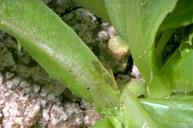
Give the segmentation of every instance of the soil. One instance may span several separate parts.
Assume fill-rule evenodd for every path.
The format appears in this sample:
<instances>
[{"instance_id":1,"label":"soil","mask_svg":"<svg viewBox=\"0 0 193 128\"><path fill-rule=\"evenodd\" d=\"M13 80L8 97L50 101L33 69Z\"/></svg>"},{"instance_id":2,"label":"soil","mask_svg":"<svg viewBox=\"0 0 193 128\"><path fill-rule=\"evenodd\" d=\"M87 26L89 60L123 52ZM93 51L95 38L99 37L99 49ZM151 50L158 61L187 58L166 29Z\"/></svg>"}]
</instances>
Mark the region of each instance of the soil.
<instances>
[{"instance_id":1,"label":"soil","mask_svg":"<svg viewBox=\"0 0 193 128\"><path fill-rule=\"evenodd\" d=\"M71 94L71 92L63 85L57 81L49 77L42 67L37 64L26 51L17 44L15 38L1 30L0 35L0 128L48 128L89 128L100 118L99 114L95 110L93 106L81 99ZM120 41L114 28L100 18L96 16L89 11L77 5L74 0L44 0L45 4L58 14L64 22L71 26L80 37L95 54L107 69L112 69L117 81L124 79L129 82L131 76L140 77L139 73L136 66L132 66L132 60L129 52L129 48Z\"/></svg>"}]
</instances>

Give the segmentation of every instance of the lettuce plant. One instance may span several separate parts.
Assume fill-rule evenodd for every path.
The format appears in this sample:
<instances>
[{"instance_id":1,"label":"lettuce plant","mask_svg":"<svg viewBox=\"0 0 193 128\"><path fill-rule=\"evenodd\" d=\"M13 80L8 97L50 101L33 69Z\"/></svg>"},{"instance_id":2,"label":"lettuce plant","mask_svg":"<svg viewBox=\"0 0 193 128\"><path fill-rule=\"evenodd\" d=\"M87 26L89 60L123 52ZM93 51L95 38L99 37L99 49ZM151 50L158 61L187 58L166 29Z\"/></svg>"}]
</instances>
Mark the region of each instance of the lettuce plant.
<instances>
[{"instance_id":1,"label":"lettuce plant","mask_svg":"<svg viewBox=\"0 0 193 128\"><path fill-rule=\"evenodd\" d=\"M145 81L148 94L145 98L138 98L134 89L129 86L140 86L140 82L132 82L122 90L119 90L118 86L114 79L112 74L106 69L103 66L97 58L71 28L67 25L52 11L39 0L20 0L16 1L10 0L0 0L0 28L14 36L19 44L26 49L37 62L53 77L62 83L70 89L72 93L91 103L96 107L97 111L101 113L103 119L96 123L94 127L99 128L164 128L172 127L173 128L186 128L193 127L193 109L193 97L187 94L193 90L193 79L192 81L193 61L192 41L193 35L192 27L193 17L193 2L190 0L99 0L76 0L78 2L114 25L121 37L128 43L132 56L142 75ZM173 39L174 37L179 36L178 31L182 31L184 28L188 29L181 39L177 45ZM173 51L168 53L166 49L170 43L178 46ZM180 95L175 92L182 92L183 95Z\"/></svg>"}]
</instances>

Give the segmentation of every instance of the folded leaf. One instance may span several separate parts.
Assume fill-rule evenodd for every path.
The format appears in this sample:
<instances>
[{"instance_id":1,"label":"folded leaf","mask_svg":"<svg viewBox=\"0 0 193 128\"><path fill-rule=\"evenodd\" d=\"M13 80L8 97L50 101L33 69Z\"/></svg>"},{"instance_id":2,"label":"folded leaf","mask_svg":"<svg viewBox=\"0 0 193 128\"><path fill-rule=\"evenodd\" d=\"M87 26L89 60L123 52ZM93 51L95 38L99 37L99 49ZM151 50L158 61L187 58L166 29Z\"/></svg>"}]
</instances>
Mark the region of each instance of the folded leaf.
<instances>
[{"instance_id":1,"label":"folded leaf","mask_svg":"<svg viewBox=\"0 0 193 128\"><path fill-rule=\"evenodd\" d=\"M160 25L164 19L167 15L169 13L173 10L176 4L177 0L161 0L163 1L157 0L104 0L107 8L107 10L113 24L116 28L120 34L129 44L132 56L141 73L146 81L148 85L149 93L150 95L155 97L166 96L170 94L170 90L164 85L164 83L159 75L159 70L156 64L156 56L154 56L155 49L154 42L156 34Z\"/></svg>"},{"instance_id":2,"label":"folded leaf","mask_svg":"<svg viewBox=\"0 0 193 128\"><path fill-rule=\"evenodd\" d=\"M186 41L182 41L179 48L175 51L175 52L169 59L164 66L161 72L163 77L164 77L166 83L168 83L171 87L173 91L184 91L184 92L193 90L193 81L192 77L193 65L193 52L192 45L193 33L192 33L188 35L190 36L189 37Z\"/></svg>"},{"instance_id":3,"label":"folded leaf","mask_svg":"<svg viewBox=\"0 0 193 128\"><path fill-rule=\"evenodd\" d=\"M138 99L129 91L129 88L126 88L123 92L119 102L119 105L116 107L110 110L108 114L108 112L103 113L105 114L105 118L95 124L94 128L162 128L153 120L140 103Z\"/></svg>"},{"instance_id":4,"label":"folded leaf","mask_svg":"<svg viewBox=\"0 0 193 128\"><path fill-rule=\"evenodd\" d=\"M175 7L174 11L171 11L173 12L169 14L162 24L160 28L162 30L170 28L174 28L182 26L188 25L192 23L193 23L193 1L191 0L178 0L177 6Z\"/></svg>"},{"instance_id":5,"label":"folded leaf","mask_svg":"<svg viewBox=\"0 0 193 128\"><path fill-rule=\"evenodd\" d=\"M163 70L163 77L165 78L166 82L168 82L174 91L189 91L193 90L193 81L192 77L193 65L193 51L192 49L188 49L180 53L175 53L171 59L165 66Z\"/></svg>"},{"instance_id":6,"label":"folded leaf","mask_svg":"<svg viewBox=\"0 0 193 128\"><path fill-rule=\"evenodd\" d=\"M191 96L184 96L180 97L176 97L165 99L145 99L141 100L141 102L146 110L147 110L150 116L163 128L192 128L193 126L193 97Z\"/></svg>"},{"instance_id":7,"label":"folded leaf","mask_svg":"<svg viewBox=\"0 0 193 128\"><path fill-rule=\"evenodd\" d=\"M193 96L176 96L168 98L160 99L152 99L148 98L144 99L138 99L141 103L142 107L138 104L138 100L136 99L128 92L127 94L122 96L126 97L128 98L124 98L124 103L126 103L125 101L127 101L129 111L126 109L116 109L120 111L114 111L116 114L110 116L110 115L106 117L100 121L96 123L94 128L131 128L141 128L146 127L148 128L152 126L147 125L141 126L140 125L135 125L135 123L137 124L137 120L140 123L143 118L152 120L154 123L152 124L158 123L152 127L168 128L192 128L193 126L193 121L192 123L193 117ZM139 118L137 113L140 112L141 117Z\"/></svg>"},{"instance_id":8,"label":"folded leaf","mask_svg":"<svg viewBox=\"0 0 193 128\"><path fill-rule=\"evenodd\" d=\"M32 56L50 75L66 85L74 94L82 98L95 104L98 110L101 111L103 109L111 107L116 104L119 98L119 92L110 86L114 83L108 71L102 66L97 58L76 34L73 30L69 27L54 13L39 0L0 0L0 28L9 33L15 36L16 38L21 44Z\"/></svg>"}]
</instances>

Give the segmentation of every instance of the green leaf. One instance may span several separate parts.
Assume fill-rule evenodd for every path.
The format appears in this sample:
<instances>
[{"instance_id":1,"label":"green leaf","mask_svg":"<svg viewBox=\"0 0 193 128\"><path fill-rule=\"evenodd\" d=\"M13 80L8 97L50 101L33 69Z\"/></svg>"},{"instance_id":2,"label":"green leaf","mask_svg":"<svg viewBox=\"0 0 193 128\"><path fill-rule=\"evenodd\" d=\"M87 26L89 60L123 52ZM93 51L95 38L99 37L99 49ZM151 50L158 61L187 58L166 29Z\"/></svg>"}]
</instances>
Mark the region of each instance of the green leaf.
<instances>
[{"instance_id":1,"label":"green leaf","mask_svg":"<svg viewBox=\"0 0 193 128\"><path fill-rule=\"evenodd\" d=\"M157 0L104 0L107 8L108 13L114 26L115 26L119 33L129 44L130 49L135 62L148 85L149 93L150 96L158 97L162 96L166 96L170 94L170 90L164 84L162 80L159 75L159 70L156 64L156 57L154 56L155 48L154 43L157 31L160 25L164 19L167 15L169 13L173 10L176 4L177 0L161 0L163 1Z\"/></svg>"},{"instance_id":2,"label":"green leaf","mask_svg":"<svg viewBox=\"0 0 193 128\"><path fill-rule=\"evenodd\" d=\"M105 116L105 118L97 123L96 124L94 128L160 128L160 126L155 122L154 121L145 110L138 100L129 90L129 88L126 88L123 92L119 102L119 105L116 107L110 110L108 114L107 110L104 114Z\"/></svg>"},{"instance_id":3,"label":"green leaf","mask_svg":"<svg viewBox=\"0 0 193 128\"><path fill-rule=\"evenodd\" d=\"M116 121L119 121L115 118L111 116L112 117L106 117L95 123L93 127L91 128L122 128L121 124L118 122Z\"/></svg>"},{"instance_id":4,"label":"green leaf","mask_svg":"<svg viewBox=\"0 0 193 128\"><path fill-rule=\"evenodd\" d=\"M86 8L87 8L97 15L101 17L107 21L110 21L110 19L107 13L107 9L106 11L104 0L76 0L77 3L78 1L78 3Z\"/></svg>"},{"instance_id":5,"label":"green leaf","mask_svg":"<svg viewBox=\"0 0 193 128\"><path fill-rule=\"evenodd\" d=\"M157 64L159 67L161 69L164 63L163 61L162 63L162 58L165 51L164 51L167 44L171 37L174 32L175 29L168 29L164 31L162 32L164 33L162 33L160 38L157 44L156 48L155 53L157 57L156 61L157 59Z\"/></svg>"},{"instance_id":6,"label":"green leaf","mask_svg":"<svg viewBox=\"0 0 193 128\"><path fill-rule=\"evenodd\" d=\"M120 89L123 90L126 88L128 88L130 92L133 92L131 93L136 94L134 95L138 97L141 96L146 96L147 94L147 88L145 82L139 79L130 79L132 80L127 83L122 85L119 86L121 86Z\"/></svg>"},{"instance_id":7,"label":"green leaf","mask_svg":"<svg viewBox=\"0 0 193 128\"><path fill-rule=\"evenodd\" d=\"M180 53L178 49L176 52L170 59L166 64L164 67L162 72L163 76L168 83L172 88L173 91L189 91L193 90L193 85L192 72L190 71L193 71L193 50L191 49L187 49Z\"/></svg>"},{"instance_id":8,"label":"green leaf","mask_svg":"<svg viewBox=\"0 0 193 128\"><path fill-rule=\"evenodd\" d=\"M62 83L66 85L74 94L92 103L94 103L98 110L101 111L106 108L111 107L116 104L119 99L119 91L113 89L110 85L114 83L109 73L101 64L97 58L76 34L73 30L69 27L54 13L39 0L20 0L16 1L8 0L0 0L0 28L9 33L15 36L16 38L21 44L32 56L50 75L58 80Z\"/></svg>"},{"instance_id":9,"label":"green leaf","mask_svg":"<svg viewBox=\"0 0 193 128\"><path fill-rule=\"evenodd\" d=\"M161 72L163 77L164 78L166 83L170 85L173 91L192 91L193 89L193 85L192 72L190 71L193 71L193 52L192 45L193 33L192 33L188 35L190 36L189 37L186 41L182 41L180 46L175 52L169 59L164 66Z\"/></svg>"},{"instance_id":10,"label":"green leaf","mask_svg":"<svg viewBox=\"0 0 193 128\"><path fill-rule=\"evenodd\" d=\"M193 121L192 123L193 117L193 97L191 96L185 96L183 97L174 97L166 99L145 99L141 100L141 102L152 118L163 128L192 128L193 126Z\"/></svg>"},{"instance_id":11,"label":"green leaf","mask_svg":"<svg viewBox=\"0 0 193 128\"><path fill-rule=\"evenodd\" d=\"M169 14L165 20L163 22L160 28L162 30L170 28L174 28L182 26L188 25L192 23L193 23L193 1L191 0L178 0L178 1L177 5L173 12Z\"/></svg>"},{"instance_id":12,"label":"green leaf","mask_svg":"<svg viewBox=\"0 0 193 128\"><path fill-rule=\"evenodd\" d=\"M153 126L153 128L159 127L162 128L192 128L193 126L193 109L192 111L193 105L193 96L176 96L168 98L158 99L159 98L154 99L150 98L143 99L139 99L139 100L141 104L140 105L138 101L130 92L126 91L125 92L122 96L122 100L120 102L120 106L123 105L128 104L127 108L122 107L122 109L117 109L113 110L114 114L110 115L107 116L100 121L96 123L95 127L93 128L141 128L145 127L149 128ZM140 124L143 120L146 125L140 125ZM145 122L143 119L144 117L146 120ZM138 114L142 116L138 117ZM148 124L150 123L151 125Z\"/></svg>"}]
</instances>

